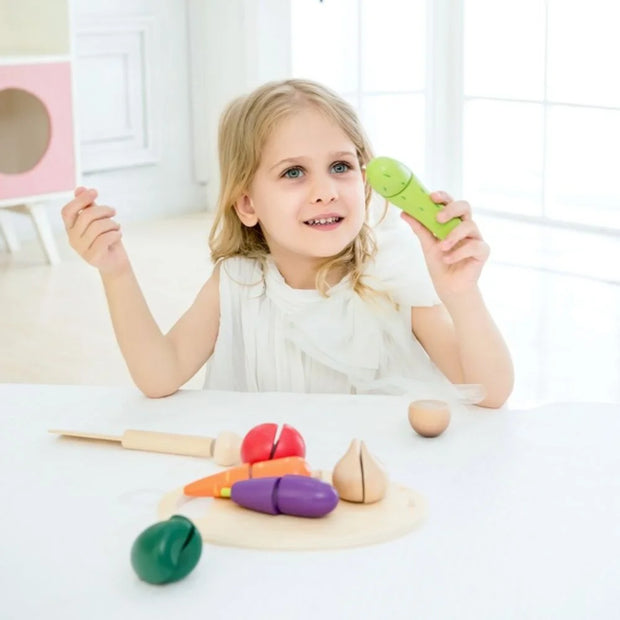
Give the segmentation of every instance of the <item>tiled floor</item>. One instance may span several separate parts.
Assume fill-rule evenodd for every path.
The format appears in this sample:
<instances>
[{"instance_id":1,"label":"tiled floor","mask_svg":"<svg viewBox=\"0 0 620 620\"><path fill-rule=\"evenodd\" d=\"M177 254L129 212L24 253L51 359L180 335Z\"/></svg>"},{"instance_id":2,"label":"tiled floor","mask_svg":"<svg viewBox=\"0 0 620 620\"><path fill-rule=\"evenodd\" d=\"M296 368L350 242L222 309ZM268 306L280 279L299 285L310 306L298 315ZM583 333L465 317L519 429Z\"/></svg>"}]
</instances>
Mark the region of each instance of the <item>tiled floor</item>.
<instances>
[{"instance_id":1,"label":"tiled floor","mask_svg":"<svg viewBox=\"0 0 620 620\"><path fill-rule=\"evenodd\" d=\"M486 217L477 219L493 251L481 281L485 297L510 346L515 362L517 382L508 406L518 408L545 401L620 401L620 237L577 233ZM61 234L58 240L62 263L53 267L44 264L42 251L35 242L24 243L22 251L11 256L0 245L0 382L131 384L115 342L97 272L74 255ZM152 311L163 329L167 329L191 302L210 270L207 248L208 217L203 213L124 226L125 241ZM197 388L201 386L201 372L186 385Z\"/></svg>"}]
</instances>

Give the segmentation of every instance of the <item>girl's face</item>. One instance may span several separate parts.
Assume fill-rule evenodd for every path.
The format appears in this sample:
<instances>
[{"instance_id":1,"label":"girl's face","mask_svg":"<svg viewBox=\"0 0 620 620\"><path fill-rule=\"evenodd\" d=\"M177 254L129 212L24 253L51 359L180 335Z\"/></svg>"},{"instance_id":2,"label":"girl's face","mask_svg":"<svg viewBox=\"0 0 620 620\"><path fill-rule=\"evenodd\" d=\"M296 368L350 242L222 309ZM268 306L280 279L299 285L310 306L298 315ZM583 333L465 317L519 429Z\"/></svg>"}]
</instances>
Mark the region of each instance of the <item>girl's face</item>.
<instances>
[{"instance_id":1,"label":"girl's face","mask_svg":"<svg viewBox=\"0 0 620 620\"><path fill-rule=\"evenodd\" d=\"M236 204L237 213L244 224L250 226L260 223L274 261L289 284L300 287L313 286L316 267L323 259L336 255L355 239L363 225L365 214L365 179L357 158L355 146L340 127L314 107L306 107L285 118L274 130L264 146L260 164L248 191Z\"/></svg>"}]
</instances>

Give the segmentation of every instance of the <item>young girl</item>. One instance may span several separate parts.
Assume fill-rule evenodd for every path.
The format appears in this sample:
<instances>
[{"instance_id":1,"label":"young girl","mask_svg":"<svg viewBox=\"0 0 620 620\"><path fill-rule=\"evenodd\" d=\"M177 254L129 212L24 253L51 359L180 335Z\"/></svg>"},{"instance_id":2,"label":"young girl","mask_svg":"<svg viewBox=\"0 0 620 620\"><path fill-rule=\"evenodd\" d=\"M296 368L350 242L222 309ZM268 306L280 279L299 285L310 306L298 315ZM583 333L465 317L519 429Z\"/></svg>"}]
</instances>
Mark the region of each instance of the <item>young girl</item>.
<instances>
[{"instance_id":1,"label":"young girl","mask_svg":"<svg viewBox=\"0 0 620 620\"><path fill-rule=\"evenodd\" d=\"M455 399L457 383L481 385L480 405L501 407L512 390L513 374L509 353L483 302L477 282L489 250L472 219L469 204L437 191L431 197L443 206L438 221L459 217L463 221L441 242L410 216L393 217L395 207L372 230L371 191L365 180L365 167L373 154L353 109L334 93L316 83L297 79L267 84L231 103L222 116L219 134L220 194L209 246L215 267L191 306L166 335L160 331L147 306L122 243L120 227L113 219L114 209L96 204L96 190L77 187L74 199L63 208L62 215L72 248L100 271L116 336L134 382L150 398L173 394L207 362L205 389L363 393L407 393L413 397Z\"/></svg>"}]
</instances>

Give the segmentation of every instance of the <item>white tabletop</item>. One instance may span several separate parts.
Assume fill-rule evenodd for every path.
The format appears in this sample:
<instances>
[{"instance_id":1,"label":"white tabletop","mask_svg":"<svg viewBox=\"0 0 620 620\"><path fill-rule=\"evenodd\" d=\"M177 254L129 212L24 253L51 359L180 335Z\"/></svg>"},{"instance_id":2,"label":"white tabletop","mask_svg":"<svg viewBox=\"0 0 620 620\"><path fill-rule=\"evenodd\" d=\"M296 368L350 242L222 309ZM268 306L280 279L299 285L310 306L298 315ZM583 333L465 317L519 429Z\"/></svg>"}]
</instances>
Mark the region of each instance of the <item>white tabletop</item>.
<instances>
[{"instance_id":1,"label":"white tabletop","mask_svg":"<svg viewBox=\"0 0 620 620\"><path fill-rule=\"evenodd\" d=\"M184 391L166 399L148 400L133 389L67 386L0 385L0 468L4 501L0 511L1 618L120 618L125 619L194 618L259 619L302 618L612 618L620 614L620 405L599 403L551 404L527 411L461 410L441 437L427 440L413 433L407 421L407 401L400 397L269 394ZM428 517L416 530L391 542L345 550L300 552L260 551L205 544L200 562L189 576L173 585L153 586L140 581L129 566L129 550L138 534L157 520L156 507L163 494L219 469L213 463L197 458L136 452L111 445L56 438L46 432L53 427L115 434L129 428L209 435L230 429L242 435L253 426L266 421L289 423L299 429L306 441L308 462L316 469L331 469L354 438L362 439L386 467L392 479L421 493L428 502Z\"/></svg>"}]
</instances>

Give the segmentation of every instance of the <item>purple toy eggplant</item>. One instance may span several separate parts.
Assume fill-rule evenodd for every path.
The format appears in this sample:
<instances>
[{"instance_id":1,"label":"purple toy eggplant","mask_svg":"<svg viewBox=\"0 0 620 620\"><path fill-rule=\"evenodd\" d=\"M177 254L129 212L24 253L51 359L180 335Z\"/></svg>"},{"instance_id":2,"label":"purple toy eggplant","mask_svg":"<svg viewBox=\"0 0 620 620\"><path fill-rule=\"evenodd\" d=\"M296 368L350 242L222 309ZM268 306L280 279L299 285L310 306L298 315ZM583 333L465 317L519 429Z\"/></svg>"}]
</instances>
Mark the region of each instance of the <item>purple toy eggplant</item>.
<instances>
[{"instance_id":1,"label":"purple toy eggplant","mask_svg":"<svg viewBox=\"0 0 620 620\"><path fill-rule=\"evenodd\" d=\"M275 515L282 514L312 518L325 516L335 508L339 500L337 492L330 484L307 476L288 474L280 477L271 477L251 479L240 481L233 484L228 494L228 489L222 491L222 497L229 497L236 503L248 509Z\"/></svg>"}]
</instances>

